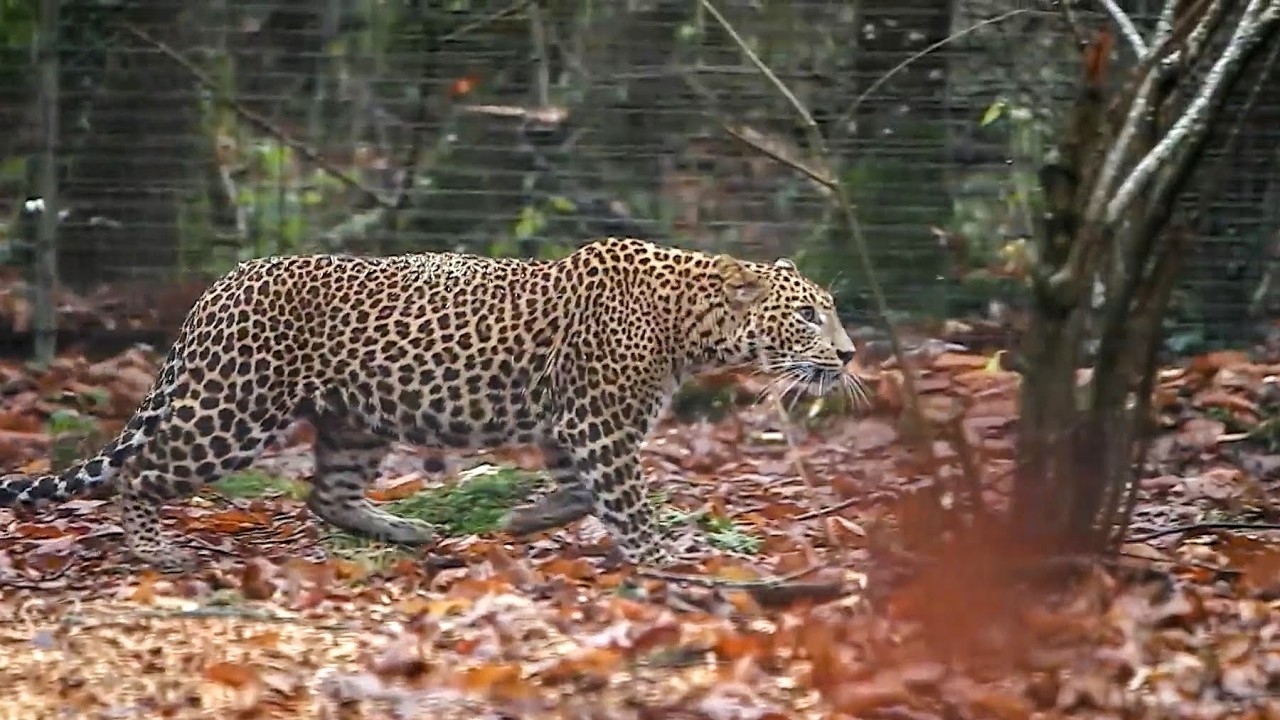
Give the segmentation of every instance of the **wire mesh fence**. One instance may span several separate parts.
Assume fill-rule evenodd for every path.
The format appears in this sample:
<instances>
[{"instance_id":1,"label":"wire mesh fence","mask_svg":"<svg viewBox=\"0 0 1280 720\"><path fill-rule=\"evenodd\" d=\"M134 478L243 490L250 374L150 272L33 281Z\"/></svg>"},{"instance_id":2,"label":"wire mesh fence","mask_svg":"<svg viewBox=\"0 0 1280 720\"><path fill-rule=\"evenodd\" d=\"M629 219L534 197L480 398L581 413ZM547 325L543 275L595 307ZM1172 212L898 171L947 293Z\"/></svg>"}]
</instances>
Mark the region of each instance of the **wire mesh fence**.
<instances>
[{"instance_id":1,"label":"wire mesh fence","mask_svg":"<svg viewBox=\"0 0 1280 720\"><path fill-rule=\"evenodd\" d=\"M56 59L57 268L61 286L81 303L133 301L178 318L203 281L250 256L301 252L383 253L437 250L552 258L595 236L631 235L756 258L790 257L832 286L850 321L869 321L861 270L817 177L837 171L849 184L891 307L906 318L990 317L1015 325L1023 285L1016 266L1036 223L1036 177L1079 76L1078 34L1109 25L1103 3L1041 4L1017 0L787 0L734 0L714 3L743 41L810 112L830 156L818 157L803 119L697 0L484 0L68 1L45 1L58 9L52 56ZM1209 163L1223 169L1185 201L1205 206L1168 336L1180 351L1253 341L1269 326L1280 226L1280 76L1260 64L1246 79L1254 91ZM32 236L21 222L23 203L39 195L35 181L42 136L39 14L29 2L0 0L0 126L13 129L0 139L0 251L11 282L30 277ZM1141 28L1156 24L1162 2L1119 2ZM1117 42L1117 63L1131 66L1134 58ZM25 322L11 306L8 321L16 332Z\"/></svg>"}]
</instances>

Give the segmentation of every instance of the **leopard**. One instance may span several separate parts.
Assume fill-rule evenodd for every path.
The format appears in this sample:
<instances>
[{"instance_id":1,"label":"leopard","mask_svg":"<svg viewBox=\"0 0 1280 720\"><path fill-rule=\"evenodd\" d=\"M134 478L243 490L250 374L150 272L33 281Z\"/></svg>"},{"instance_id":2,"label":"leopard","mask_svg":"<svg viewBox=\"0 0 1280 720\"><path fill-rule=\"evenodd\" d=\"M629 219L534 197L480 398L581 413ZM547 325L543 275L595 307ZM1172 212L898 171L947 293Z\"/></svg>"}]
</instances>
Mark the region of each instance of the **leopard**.
<instances>
[{"instance_id":1,"label":"leopard","mask_svg":"<svg viewBox=\"0 0 1280 720\"><path fill-rule=\"evenodd\" d=\"M432 524L379 509L366 495L394 443L461 451L518 445L541 447L554 491L509 513L502 526L519 536L591 514L601 522L622 562L663 568L680 561L669 534L661 528L641 472L640 447L679 386L700 372L740 366L786 378L812 395L857 385L849 366L856 352L829 291L805 276L789 258L761 262L629 237L591 239L558 259L493 257L457 252L423 252L381 256L326 254L282 255L245 260L211 283L186 314L148 392L119 432L94 455L55 473L12 473L0 476L0 507L32 511L75 498L118 496L123 548L131 558L165 572L190 569L199 559L162 526L162 509L251 464L300 419L314 426L314 468L305 501L309 513L341 531L395 545L426 547L438 539Z\"/></svg>"}]
</instances>

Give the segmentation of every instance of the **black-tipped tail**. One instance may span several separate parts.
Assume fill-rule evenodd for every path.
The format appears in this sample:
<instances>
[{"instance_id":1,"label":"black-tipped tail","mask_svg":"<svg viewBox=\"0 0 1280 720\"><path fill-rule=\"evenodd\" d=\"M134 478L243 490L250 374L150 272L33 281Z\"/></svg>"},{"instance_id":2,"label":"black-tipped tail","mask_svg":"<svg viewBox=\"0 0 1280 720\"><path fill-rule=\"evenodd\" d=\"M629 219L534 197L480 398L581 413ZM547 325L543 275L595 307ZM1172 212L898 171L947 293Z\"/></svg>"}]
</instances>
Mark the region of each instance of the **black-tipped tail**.
<instances>
[{"instance_id":1,"label":"black-tipped tail","mask_svg":"<svg viewBox=\"0 0 1280 720\"><path fill-rule=\"evenodd\" d=\"M111 486L110 477L102 472L102 462L100 458L95 458L90 461L79 463L58 474L47 474L33 475L17 473L0 476L0 507L33 507L46 503L57 503L84 496L98 496L108 494Z\"/></svg>"}]
</instances>

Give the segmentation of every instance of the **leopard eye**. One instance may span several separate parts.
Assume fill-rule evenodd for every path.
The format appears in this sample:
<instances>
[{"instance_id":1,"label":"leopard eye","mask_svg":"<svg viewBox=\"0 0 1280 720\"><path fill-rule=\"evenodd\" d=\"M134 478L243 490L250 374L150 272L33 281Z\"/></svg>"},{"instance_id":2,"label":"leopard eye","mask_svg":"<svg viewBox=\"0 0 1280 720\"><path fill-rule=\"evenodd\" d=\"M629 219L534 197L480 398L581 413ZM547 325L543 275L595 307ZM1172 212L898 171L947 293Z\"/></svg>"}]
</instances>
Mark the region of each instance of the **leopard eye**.
<instances>
[{"instance_id":1,"label":"leopard eye","mask_svg":"<svg viewBox=\"0 0 1280 720\"><path fill-rule=\"evenodd\" d=\"M802 306L797 311L797 313L802 320L808 323L815 323L817 318L817 312L815 307L811 306Z\"/></svg>"}]
</instances>

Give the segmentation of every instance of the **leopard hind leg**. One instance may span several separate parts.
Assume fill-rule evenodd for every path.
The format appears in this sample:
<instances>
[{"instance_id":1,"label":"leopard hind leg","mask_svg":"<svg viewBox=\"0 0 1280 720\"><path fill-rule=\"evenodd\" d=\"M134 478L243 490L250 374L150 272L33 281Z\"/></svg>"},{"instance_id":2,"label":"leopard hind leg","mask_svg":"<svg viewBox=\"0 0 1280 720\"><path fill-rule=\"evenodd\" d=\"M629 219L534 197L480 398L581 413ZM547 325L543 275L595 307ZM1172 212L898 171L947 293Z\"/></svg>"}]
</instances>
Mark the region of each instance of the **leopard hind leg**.
<instances>
[{"instance_id":1,"label":"leopard hind leg","mask_svg":"<svg viewBox=\"0 0 1280 720\"><path fill-rule=\"evenodd\" d=\"M398 544L415 546L429 544L436 535L430 525L422 521L398 516L374 507L365 496L366 486L376 478L382 461L390 449L390 439L363 427L358 421L332 411L322 411L310 418L316 430L315 449L315 473L307 503L310 510L331 525L350 533L372 539Z\"/></svg>"},{"instance_id":2,"label":"leopard hind leg","mask_svg":"<svg viewBox=\"0 0 1280 720\"><path fill-rule=\"evenodd\" d=\"M121 512L126 548L130 555L161 571L172 572L193 569L196 559L193 553L165 538L160 512L165 504L191 497L203 486L249 466L254 462L283 423L282 414L269 412L255 422L243 414L233 415L230 421L219 426L213 419L227 414L228 406L196 417L196 401L180 401L172 416L162 421L139 454L117 479L121 492Z\"/></svg>"},{"instance_id":3,"label":"leopard hind leg","mask_svg":"<svg viewBox=\"0 0 1280 720\"><path fill-rule=\"evenodd\" d=\"M577 473L571 453L559 443L548 440L542 444L547 466L547 472L553 481L551 490L533 502L513 508L500 523L500 528L517 537L530 535L564 526L591 514L593 508L592 493Z\"/></svg>"}]
</instances>

